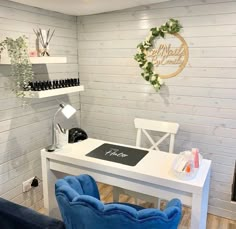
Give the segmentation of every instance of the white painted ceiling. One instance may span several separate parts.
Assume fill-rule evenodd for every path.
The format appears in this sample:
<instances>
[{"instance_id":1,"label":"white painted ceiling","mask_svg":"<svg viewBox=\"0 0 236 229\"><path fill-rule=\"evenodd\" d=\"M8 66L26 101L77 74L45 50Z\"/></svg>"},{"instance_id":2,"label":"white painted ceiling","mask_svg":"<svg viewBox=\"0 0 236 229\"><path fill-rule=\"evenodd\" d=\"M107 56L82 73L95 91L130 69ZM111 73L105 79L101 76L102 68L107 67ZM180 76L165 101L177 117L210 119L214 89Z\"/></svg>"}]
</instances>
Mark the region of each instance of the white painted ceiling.
<instances>
[{"instance_id":1,"label":"white painted ceiling","mask_svg":"<svg viewBox=\"0 0 236 229\"><path fill-rule=\"evenodd\" d=\"M138 6L145 5L162 2L168 1L170 0L10 0L12 1L20 3L31 6L38 7L44 9L58 12L66 14L78 16L81 15L86 15L95 14L112 11L124 9Z\"/></svg>"}]
</instances>

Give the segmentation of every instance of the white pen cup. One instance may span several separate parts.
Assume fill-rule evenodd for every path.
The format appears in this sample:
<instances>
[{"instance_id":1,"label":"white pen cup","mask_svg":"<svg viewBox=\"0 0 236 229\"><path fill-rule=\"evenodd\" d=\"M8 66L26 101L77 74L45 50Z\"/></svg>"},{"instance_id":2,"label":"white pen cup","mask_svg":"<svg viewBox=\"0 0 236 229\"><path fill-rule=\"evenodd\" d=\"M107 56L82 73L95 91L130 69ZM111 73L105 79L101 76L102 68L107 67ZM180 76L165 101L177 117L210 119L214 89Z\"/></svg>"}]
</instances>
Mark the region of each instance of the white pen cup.
<instances>
[{"instance_id":1,"label":"white pen cup","mask_svg":"<svg viewBox=\"0 0 236 229\"><path fill-rule=\"evenodd\" d=\"M66 145L68 144L68 130L64 130L66 131L64 133L58 130L56 130L56 141L57 139L56 144L57 142L56 147L58 148L62 148Z\"/></svg>"}]
</instances>

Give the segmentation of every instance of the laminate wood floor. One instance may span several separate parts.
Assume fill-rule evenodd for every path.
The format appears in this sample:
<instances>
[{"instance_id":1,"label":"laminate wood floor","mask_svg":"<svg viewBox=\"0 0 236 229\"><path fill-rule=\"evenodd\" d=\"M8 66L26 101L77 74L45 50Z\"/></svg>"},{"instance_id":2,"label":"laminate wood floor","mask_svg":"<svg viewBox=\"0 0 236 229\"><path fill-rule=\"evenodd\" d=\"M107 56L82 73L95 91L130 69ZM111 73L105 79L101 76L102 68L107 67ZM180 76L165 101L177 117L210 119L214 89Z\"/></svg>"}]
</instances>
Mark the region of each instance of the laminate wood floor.
<instances>
[{"instance_id":1,"label":"laminate wood floor","mask_svg":"<svg viewBox=\"0 0 236 229\"><path fill-rule=\"evenodd\" d=\"M216 216L211 214L208 214L207 225L207 229L236 229L236 221L235 221L221 217ZM113 200L113 195L112 190L113 192L113 187L109 185L98 183L98 186L100 194L101 200L106 203L107 202L112 202ZM190 227L190 221L191 209L187 208L188 207L183 207L182 218L180 225L178 229L189 229ZM133 198L125 195L121 195L120 197L120 201L123 202L135 203ZM146 207L152 207L152 204L141 201L139 201L139 205ZM161 208L164 208L166 202L162 201L161 204ZM39 211L40 213L44 213L44 209L40 209Z\"/></svg>"},{"instance_id":2,"label":"laminate wood floor","mask_svg":"<svg viewBox=\"0 0 236 229\"><path fill-rule=\"evenodd\" d=\"M207 225L207 229L236 229L236 221L231 220L221 217L216 216L211 214L208 214ZM113 192L112 194L113 187L105 184L99 183L98 184L99 190L102 202L112 202L113 200ZM190 227L190 223L191 209L186 207L183 207L183 211L182 218L179 228L180 229L189 229ZM123 202L135 203L133 198L125 195L121 195L120 197L120 201ZM145 207L152 207L152 204L140 201L139 204ZM165 203L161 201L161 208L164 208Z\"/></svg>"}]
</instances>

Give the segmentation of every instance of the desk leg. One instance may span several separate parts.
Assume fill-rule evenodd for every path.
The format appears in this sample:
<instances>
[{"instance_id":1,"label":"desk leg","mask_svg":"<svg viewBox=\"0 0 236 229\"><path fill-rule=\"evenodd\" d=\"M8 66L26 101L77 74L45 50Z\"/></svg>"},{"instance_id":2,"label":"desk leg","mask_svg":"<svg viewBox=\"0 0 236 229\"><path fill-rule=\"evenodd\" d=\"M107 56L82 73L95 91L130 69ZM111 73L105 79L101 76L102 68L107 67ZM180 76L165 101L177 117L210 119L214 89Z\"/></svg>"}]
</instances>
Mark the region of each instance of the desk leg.
<instances>
[{"instance_id":1,"label":"desk leg","mask_svg":"<svg viewBox=\"0 0 236 229\"><path fill-rule=\"evenodd\" d=\"M206 229L207 216L208 208L208 198L209 194L210 176L210 170L209 172L205 182L203 190L201 194L193 194L192 201L191 221L191 229Z\"/></svg>"},{"instance_id":2,"label":"desk leg","mask_svg":"<svg viewBox=\"0 0 236 229\"><path fill-rule=\"evenodd\" d=\"M47 214L48 215L55 218L61 218L57 203L55 196L55 183L57 179L56 174L51 170L50 169L50 164L49 159L42 155L41 160L42 158L42 172L43 186L44 206L45 209Z\"/></svg>"}]
</instances>

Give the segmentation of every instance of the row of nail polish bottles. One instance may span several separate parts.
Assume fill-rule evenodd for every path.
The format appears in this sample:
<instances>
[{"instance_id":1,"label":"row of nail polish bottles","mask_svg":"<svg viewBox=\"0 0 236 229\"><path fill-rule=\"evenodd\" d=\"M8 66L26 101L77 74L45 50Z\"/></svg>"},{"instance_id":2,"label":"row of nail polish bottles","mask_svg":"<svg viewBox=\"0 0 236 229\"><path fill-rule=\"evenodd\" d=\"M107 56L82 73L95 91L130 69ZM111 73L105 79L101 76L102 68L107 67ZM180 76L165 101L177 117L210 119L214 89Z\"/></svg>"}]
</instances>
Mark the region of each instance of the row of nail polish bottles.
<instances>
[{"instance_id":1,"label":"row of nail polish bottles","mask_svg":"<svg viewBox=\"0 0 236 229\"><path fill-rule=\"evenodd\" d=\"M50 80L44 81L38 81L30 82L29 85L28 89L30 89L32 91L41 91L54 89L70 87L79 86L80 84L79 78L72 78L70 79L56 80L48 81Z\"/></svg>"}]
</instances>

